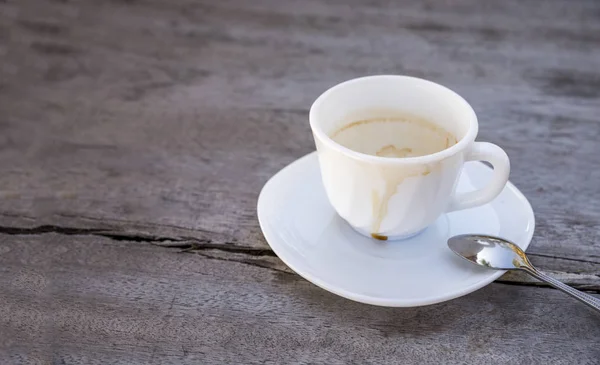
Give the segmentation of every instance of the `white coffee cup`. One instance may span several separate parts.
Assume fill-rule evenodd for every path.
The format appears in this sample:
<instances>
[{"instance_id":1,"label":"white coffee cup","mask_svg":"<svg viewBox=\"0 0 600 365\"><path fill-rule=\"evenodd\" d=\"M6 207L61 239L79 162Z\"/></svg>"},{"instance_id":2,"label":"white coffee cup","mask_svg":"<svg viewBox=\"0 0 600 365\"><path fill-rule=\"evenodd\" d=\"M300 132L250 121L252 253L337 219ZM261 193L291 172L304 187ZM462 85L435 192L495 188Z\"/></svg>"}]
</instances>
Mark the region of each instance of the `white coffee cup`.
<instances>
[{"instance_id":1,"label":"white coffee cup","mask_svg":"<svg viewBox=\"0 0 600 365\"><path fill-rule=\"evenodd\" d=\"M474 141L479 130L477 118L471 106L460 96L444 86L425 80L408 76L382 75L353 79L334 86L317 98L310 109L310 123L316 144L323 183L330 203L341 217L357 231L365 236L391 240L406 238L419 233L444 213L479 206L492 200L501 192L508 180L510 166L508 157L502 149L494 144ZM380 117L391 111L418 116L427 120L453 134L458 143L436 153L416 157L398 158L382 157L360 153L338 144L329 136L357 118ZM456 195L455 190L463 164L468 161L487 161L493 166L494 172L491 180L487 186L477 191ZM381 205L381 199L387 199L383 214L373 208L375 204Z\"/></svg>"}]
</instances>

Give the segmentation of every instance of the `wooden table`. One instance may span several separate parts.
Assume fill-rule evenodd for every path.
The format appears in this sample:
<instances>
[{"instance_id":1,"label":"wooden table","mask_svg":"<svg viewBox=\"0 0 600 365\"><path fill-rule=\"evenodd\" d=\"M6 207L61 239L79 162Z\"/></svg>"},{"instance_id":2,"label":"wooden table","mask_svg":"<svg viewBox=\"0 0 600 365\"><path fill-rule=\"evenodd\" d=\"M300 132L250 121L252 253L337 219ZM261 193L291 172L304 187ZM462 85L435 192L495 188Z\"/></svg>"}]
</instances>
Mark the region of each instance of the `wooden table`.
<instances>
[{"instance_id":1,"label":"wooden table","mask_svg":"<svg viewBox=\"0 0 600 365\"><path fill-rule=\"evenodd\" d=\"M311 1L2 0L0 8L0 364L252 364L425 363L600 364L600 316L564 294L520 275L509 275L472 294L445 303L417 308L382 308L355 303L329 293L300 278L283 265L266 244L257 223L256 200L262 185L278 170L315 148L306 118L311 103L324 89L344 80L367 74L406 74L431 79L458 91L475 107L480 119L480 138L503 146L512 160L511 179L530 200L537 215L536 235L528 251L534 263L571 285L598 294L600 282L600 1L501 1Z\"/></svg>"}]
</instances>

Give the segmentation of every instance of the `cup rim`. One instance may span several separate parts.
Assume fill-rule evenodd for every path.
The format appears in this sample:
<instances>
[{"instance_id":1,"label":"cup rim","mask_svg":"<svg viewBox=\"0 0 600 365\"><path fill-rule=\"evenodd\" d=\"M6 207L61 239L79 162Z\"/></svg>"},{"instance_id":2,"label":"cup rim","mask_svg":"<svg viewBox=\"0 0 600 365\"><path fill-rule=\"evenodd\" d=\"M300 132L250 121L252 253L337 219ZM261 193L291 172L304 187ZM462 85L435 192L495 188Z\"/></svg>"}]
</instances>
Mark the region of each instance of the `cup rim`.
<instances>
[{"instance_id":1,"label":"cup rim","mask_svg":"<svg viewBox=\"0 0 600 365\"><path fill-rule=\"evenodd\" d=\"M372 75L351 79L335 85L324 92L315 100L311 106L309 114L309 120L310 126L315 136L328 147L356 159L377 164L420 164L438 161L451 156L470 145L475 139L478 132L478 122L476 114L470 104L461 96L452 90L440 84L424 79L410 76L400 75ZM375 156L355 151L341 145L331 139L321 128L316 122L316 110L324 101L327 96L338 89L368 79L389 79L389 78L425 84L442 90L452 96L464 107L469 116L469 125L467 133L454 145L441 151L422 156L410 157L389 157Z\"/></svg>"}]
</instances>

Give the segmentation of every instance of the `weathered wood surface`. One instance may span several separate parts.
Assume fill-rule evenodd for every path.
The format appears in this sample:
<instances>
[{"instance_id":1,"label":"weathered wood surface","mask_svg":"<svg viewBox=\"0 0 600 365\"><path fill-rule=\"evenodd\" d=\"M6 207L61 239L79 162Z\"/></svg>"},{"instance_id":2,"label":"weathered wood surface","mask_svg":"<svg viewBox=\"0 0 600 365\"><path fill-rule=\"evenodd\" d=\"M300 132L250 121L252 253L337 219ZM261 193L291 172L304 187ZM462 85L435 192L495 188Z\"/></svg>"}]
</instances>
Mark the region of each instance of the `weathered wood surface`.
<instances>
[{"instance_id":1,"label":"weathered wood surface","mask_svg":"<svg viewBox=\"0 0 600 365\"><path fill-rule=\"evenodd\" d=\"M374 307L349 301L322 290L295 275L244 263L216 260L133 242L121 242L99 237L46 234L37 236L18 236L0 243L0 286L4 294L0 297L0 316L3 346L8 348L0 357L0 363L33 361L55 364L205 364L209 363L242 364L435 363L596 364L600 354L598 343L600 332L599 319L595 312L553 289L495 284L462 298L437 305L406 309Z\"/></svg>"},{"instance_id":2,"label":"weathered wood surface","mask_svg":"<svg viewBox=\"0 0 600 365\"><path fill-rule=\"evenodd\" d=\"M307 121L308 107L318 94L335 83L366 74L385 73L406 74L432 79L458 91L475 107L480 119L480 139L497 143L507 150L512 162L511 180L527 195L536 211L536 237L529 250L535 264L583 290L600 291L600 119L600 1L423 1L419 2L349 1L131 1L7 0L0 3L0 281L0 362L138 363L427 362L595 363L600 356L600 321L584 307L552 289L538 287L526 277L510 275L472 295L443 304L419 309L381 309L349 302L322 291L290 273L269 250L256 222L255 204L260 188L273 173L314 148Z\"/></svg>"}]
</instances>

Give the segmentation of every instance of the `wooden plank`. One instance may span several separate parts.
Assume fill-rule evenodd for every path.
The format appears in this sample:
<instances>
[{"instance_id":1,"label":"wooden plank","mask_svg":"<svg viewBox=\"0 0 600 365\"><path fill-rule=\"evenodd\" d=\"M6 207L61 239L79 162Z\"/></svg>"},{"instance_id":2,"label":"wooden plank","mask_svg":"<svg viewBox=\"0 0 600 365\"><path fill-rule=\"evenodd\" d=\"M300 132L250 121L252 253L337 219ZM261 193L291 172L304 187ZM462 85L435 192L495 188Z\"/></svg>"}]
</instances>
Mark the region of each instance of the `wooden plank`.
<instances>
[{"instance_id":1,"label":"wooden plank","mask_svg":"<svg viewBox=\"0 0 600 365\"><path fill-rule=\"evenodd\" d=\"M0 319L1 323L0 362L5 363L127 364L134 363L162 364L285 363L313 364L362 363L440 363L513 363L594 364L600 355L598 316L588 308L556 290L512 285L494 284L467 296L441 304L417 308L382 308L355 303L331 294L294 275L252 264L212 259L171 249L92 236L70 236L48 233L28 236L0 235Z\"/></svg>"},{"instance_id":2,"label":"wooden plank","mask_svg":"<svg viewBox=\"0 0 600 365\"><path fill-rule=\"evenodd\" d=\"M254 205L258 191L266 179L284 165L314 148L305 118L311 101L325 88L344 79L376 72L409 73L441 81L463 93L481 114L481 138L502 144L513 158L513 180L528 194L538 214L538 240L531 251L563 257L600 257L595 237L598 226L600 193L594 183L600 176L596 157L600 124L596 123L598 74L597 22L590 21L599 4L585 1L566 12L560 2L549 2L541 15L538 6L509 1L484 23L473 15L482 10L467 2L455 7L407 4L397 8L364 5L354 10L311 2L299 13L295 3L254 2L250 4L182 2L166 7L160 2L111 3L111 7L93 2L79 4L25 1L3 5L2 28L12 30L2 74L2 154L2 213L35 217L38 224L71 222L73 216L107 220L126 220L145 225L168 224L188 229L213 232L246 245L263 245L255 222ZM294 33L288 37L281 30L284 24ZM358 13L365 22L357 29ZM561 21L544 21L552 15Z\"/></svg>"},{"instance_id":3,"label":"wooden plank","mask_svg":"<svg viewBox=\"0 0 600 365\"><path fill-rule=\"evenodd\" d=\"M0 226L29 228L50 225L69 228L99 228L135 236L171 237L177 240L193 239L216 244L229 243L261 250L267 248L256 223L255 204L260 187L277 170L314 148L307 122L308 105L322 90L344 79L372 73L407 73L440 81L462 93L481 115L481 139L501 144L512 158L512 179L530 199L537 215L536 239L530 249L547 270L598 275L600 248L597 238L600 221L599 159L598 87L598 37L598 2L581 2L566 8L561 1L547 2L542 11L534 3L508 2L492 5L496 14L478 18L482 6L465 1L455 5L407 3L397 7L378 4L324 5L318 1L296 2L206 2L184 1L166 6L160 1L98 3L42 2L29 0L1 4L0 29L11 30L1 53L5 55L0 80Z\"/></svg>"}]
</instances>

